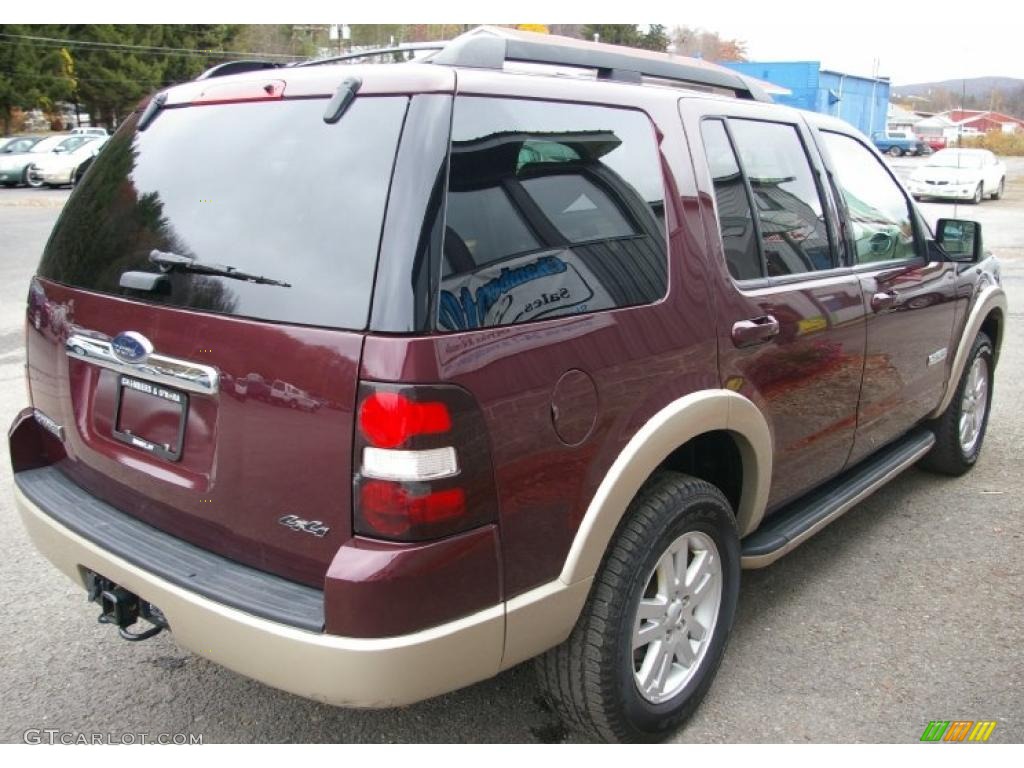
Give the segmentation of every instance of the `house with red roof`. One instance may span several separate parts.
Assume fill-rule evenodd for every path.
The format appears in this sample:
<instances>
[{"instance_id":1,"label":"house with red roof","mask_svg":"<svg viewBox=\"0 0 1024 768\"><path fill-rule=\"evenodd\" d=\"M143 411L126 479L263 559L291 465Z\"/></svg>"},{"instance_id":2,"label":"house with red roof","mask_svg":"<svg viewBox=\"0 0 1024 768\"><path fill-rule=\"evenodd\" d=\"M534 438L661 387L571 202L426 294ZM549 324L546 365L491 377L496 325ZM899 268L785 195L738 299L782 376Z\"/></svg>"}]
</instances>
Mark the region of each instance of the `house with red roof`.
<instances>
[{"instance_id":1,"label":"house with red roof","mask_svg":"<svg viewBox=\"0 0 1024 768\"><path fill-rule=\"evenodd\" d=\"M1009 133L1024 132L1024 120L995 111L971 110L952 110L940 114L959 128L964 135L998 132Z\"/></svg>"}]
</instances>

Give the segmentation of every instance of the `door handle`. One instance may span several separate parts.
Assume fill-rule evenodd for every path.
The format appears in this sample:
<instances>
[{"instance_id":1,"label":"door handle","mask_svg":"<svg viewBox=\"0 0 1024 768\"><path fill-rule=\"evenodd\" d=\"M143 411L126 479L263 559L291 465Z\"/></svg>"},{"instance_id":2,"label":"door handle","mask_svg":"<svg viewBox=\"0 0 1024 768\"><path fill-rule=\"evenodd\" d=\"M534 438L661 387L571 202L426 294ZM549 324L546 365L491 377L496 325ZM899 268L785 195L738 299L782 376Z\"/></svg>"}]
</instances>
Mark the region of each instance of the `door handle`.
<instances>
[{"instance_id":1,"label":"door handle","mask_svg":"<svg viewBox=\"0 0 1024 768\"><path fill-rule=\"evenodd\" d=\"M871 299L871 307L874 312L880 312L892 308L896 300L896 296L895 292L878 292L873 295Z\"/></svg>"},{"instance_id":2,"label":"door handle","mask_svg":"<svg viewBox=\"0 0 1024 768\"><path fill-rule=\"evenodd\" d=\"M777 336L780 331L780 325L776 318L770 315L765 315L760 317L739 321L733 325L731 335L734 344L738 349L764 343Z\"/></svg>"}]
</instances>

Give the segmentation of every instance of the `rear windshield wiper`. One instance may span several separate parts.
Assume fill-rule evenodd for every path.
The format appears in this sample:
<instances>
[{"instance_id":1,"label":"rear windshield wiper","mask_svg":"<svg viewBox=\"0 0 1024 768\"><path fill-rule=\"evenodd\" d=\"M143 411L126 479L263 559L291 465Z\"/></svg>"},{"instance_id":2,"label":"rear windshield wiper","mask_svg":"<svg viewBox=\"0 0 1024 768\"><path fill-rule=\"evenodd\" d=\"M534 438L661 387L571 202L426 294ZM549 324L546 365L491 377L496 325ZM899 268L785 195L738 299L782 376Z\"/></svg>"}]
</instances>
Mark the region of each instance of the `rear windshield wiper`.
<instances>
[{"instance_id":1,"label":"rear windshield wiper","mask_svg":"<svg viewBox=\"0 0 1024 768\"><path fill-rule=\"evenodd\" d=\"M206 264L197 261L193 258L169 252L163 252L155 249L150 252L149 260L160 267L163 272L170 272L176 270L184 272L237 279L253 283L286 287L291 287L291 284L262 276L247 273L231 266Z\"/></svg>"}]
</instances>

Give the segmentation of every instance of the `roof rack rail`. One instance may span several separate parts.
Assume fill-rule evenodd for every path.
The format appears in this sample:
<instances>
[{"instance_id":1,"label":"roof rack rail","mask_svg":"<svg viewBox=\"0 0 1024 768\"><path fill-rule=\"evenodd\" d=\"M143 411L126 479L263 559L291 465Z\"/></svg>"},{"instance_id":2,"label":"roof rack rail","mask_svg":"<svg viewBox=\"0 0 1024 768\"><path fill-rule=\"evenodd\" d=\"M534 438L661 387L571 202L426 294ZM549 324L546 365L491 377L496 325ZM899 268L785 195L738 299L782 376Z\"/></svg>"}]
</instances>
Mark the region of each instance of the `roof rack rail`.
<instances>
[{"instance_id":1,"label":"roof rack rail","mask_svg":"<svg viewBox=\"0 0 1024 768\"><path fill-rule=\"evenodd\" d=\"M695 86L725 89L734 93L739 98L770 102L771 98L757 83L737 72L698 60L649 52L630 53L630 49L615 50L612 46L572 40L569 44L532 39L514 34L500 34L483 28L459 36L430 59L431 63L453 66L502 70L506 61L573 67L596 70L599 79L641 84L644 77L662 79Z\"/></svg>"},{"instance_id":2,"label":"roof rack rail","mask_svg":"<svg viewBox=\"0 0 1024 768\"><path fill-rule=\"evenodd\" d=\"M314 66L318 65L341 62L349 60L372 57L402 52L427 51L431 50L438 51L443 49L450 44L448 40L437 42L407 43L397 45L353 52L342 55L306 61L292 65L296 67Z\"/></svg>"},{"instance_id":3,"label":"roof rack rail","mask_svg":"<svg viewBox=\"0 0 1024 768\"><path fill-rule=\"evenodd\" d=\"M274 62L262 60L237 60L223 63L210 68L206 70L194 79L198 80L202 80L250 71L279 68L282 64Z\"/></svg>"}]
</instances>

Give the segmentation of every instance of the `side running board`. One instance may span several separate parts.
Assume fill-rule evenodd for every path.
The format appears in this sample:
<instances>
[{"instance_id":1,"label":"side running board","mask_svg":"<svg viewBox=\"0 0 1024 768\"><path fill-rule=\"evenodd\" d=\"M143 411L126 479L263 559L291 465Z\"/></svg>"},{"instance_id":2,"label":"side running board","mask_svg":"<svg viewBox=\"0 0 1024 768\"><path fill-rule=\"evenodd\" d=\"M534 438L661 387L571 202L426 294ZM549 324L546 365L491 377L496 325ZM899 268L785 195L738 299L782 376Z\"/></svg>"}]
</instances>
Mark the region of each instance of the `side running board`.
<instances>
[{"instance_id":1,"label":"side running board","mask_svg":"<svg viewBox=\"0 0 1024 768\"><path fill-rule=\"evenodd\" d=\"M742 567L748 569L762 568L776 561L894 478L927 453L936 440L931 431L921 428L910 433L804 497L788 505L772 515L754 532L742 540Z\"/></svg>"}]
</instances>

